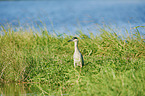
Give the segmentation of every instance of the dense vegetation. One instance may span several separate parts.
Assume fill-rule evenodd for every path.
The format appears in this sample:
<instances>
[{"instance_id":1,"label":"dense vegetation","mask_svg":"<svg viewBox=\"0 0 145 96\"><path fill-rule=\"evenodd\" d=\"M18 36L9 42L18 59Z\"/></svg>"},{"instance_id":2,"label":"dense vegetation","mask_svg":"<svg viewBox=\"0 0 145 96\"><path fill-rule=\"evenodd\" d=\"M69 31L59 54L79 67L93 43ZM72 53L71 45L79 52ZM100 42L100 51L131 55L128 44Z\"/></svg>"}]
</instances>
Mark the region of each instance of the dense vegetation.
<instances>
[{"instance_id":1,"label":"dense vegetation","mask_svg":"<svg viewBox=\"0 0 145 96\"><path fill-rule=\"evenodd\" d=\"M100 35L95 36L90 33L90 37L82 33L78 34L79 40L79 46L80 50L84 57L85 65L83 68L78 67L74 68L73 64L73 60L74 44L66 42L74 36L65 35L61 36L57 36L51 35L46 29L39 34L33 32L30 28L29 32L23 30L15 31L11 29L7 30L2 27L2 33L0 36L0 79L1 83L10 82L33 82L41 93L51 95L64 95L62 94L71 95L82 96L86 95L109 96L141 96L145 95L145 75L144 77L145 69L145 42L144 37L139 34L139 32L134 32L136 33L126 37L122 36L118 36L116 33L107 31L103 29L100 29Z\"/></svg>"}]
</instances>

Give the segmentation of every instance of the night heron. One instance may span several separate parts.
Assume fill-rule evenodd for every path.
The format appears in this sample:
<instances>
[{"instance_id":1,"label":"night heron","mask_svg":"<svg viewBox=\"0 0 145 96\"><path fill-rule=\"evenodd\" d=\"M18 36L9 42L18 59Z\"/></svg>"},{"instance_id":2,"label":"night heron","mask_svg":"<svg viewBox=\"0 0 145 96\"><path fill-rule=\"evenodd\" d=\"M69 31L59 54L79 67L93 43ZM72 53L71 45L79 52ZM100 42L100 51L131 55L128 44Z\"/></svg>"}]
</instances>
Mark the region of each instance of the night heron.
<instances>
[{"instance_id":1,"label":"night heron","mask_svg":"<svg viewBox=\"0 0 145 96\"><path fill-rule=\"evenodd\" d=\"M73 41L75 44L75 50L73 58L74 58L74 66L75 68L75 64L78 64L76 65L82 67L84 64L83 57L79 50L78 45L78 38L77 37L73 37L72 39L67 42Z\"/></svg>"}]
</instances>

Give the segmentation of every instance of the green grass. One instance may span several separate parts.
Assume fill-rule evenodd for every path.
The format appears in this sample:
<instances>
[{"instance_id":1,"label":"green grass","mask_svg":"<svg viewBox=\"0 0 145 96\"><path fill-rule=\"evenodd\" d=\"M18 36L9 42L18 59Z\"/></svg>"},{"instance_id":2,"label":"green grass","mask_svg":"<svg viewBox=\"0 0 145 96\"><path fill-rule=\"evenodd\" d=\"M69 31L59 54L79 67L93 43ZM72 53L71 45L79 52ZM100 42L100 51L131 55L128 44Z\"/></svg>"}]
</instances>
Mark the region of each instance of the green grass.
<instances>
[{"instance_id":1,"label":"green grass","mask_svg":"<svg viewBox=\"0 0 145 96\"><path fill-rule=\"evenodd\" d=\"M82 68L78 67L74 68L73 64L73 60L74 44L66 42L74 36L65 35L61 36L55 36L44 30L41 34L35 33L31 30L20 30L15 32L11 29L6 30L1 26L3 32L0 36L0 79L1 83L8 82L33 82L38 90L43 93L47 95L59 95L66 94L76 96L129 96L144 96L145 94L145 42L144 37L139 34L139 32L136 32L127 37L119 36L115 33L100 29L100 35L94 36L91 32L89 37L82 33L78 34L79 40L79 48L84 57L85 66Z\"/></svg>"}]
</instances>

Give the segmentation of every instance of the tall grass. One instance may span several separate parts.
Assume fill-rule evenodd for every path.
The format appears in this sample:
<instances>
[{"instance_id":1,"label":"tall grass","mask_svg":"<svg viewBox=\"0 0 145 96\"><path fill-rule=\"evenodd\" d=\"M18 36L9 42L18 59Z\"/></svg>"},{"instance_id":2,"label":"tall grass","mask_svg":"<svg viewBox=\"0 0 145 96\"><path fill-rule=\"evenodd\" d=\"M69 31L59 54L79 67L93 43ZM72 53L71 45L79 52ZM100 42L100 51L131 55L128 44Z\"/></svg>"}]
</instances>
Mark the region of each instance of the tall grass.
<instances>
[{"instance_id":1,"label":"tall grass","mask_svg":"<svg viewBox=\"0 0 145 96\"><path fill-rule=\"evenodd\" d=\"M7 30L1 26L3 32L0 36L0 77L1 83L8 82L34 82L40 92L50 95L63 95L63 94L80 96L81 95L95 95L102 96L100 95L107 96L119 96L117 95L126 96L124 95L131 96L141 96L145 95L145 79L144 75L145 71L145 42L144 37L137 32L127 37L121 37L114 33L109 32L103 29L100 29L101 34L99 36L95 36L92 34L90 34L90 37L82 33L78 34L79 40L79 48L84 57L85 66L82 68L74 68L73 64L73 60L74 44L66 42L74 36L66 36L68 35L60 36L56 36L50 35L50 33L45 30L40 34L38 33L34 33L30 28L29 32L26 31L24 32L20 30L15 32L11 29Z\"/></svg>"}]
</instances>

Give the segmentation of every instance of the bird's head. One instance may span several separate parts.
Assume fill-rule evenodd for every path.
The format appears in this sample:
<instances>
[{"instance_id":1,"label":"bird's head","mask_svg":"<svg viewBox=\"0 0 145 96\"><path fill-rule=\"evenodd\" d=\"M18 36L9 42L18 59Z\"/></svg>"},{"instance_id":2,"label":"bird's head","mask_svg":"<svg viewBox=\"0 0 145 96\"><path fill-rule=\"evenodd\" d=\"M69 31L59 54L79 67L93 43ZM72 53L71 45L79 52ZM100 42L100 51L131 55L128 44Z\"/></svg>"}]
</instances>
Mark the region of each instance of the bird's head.
<instances>
[{"instance_id":1,"label":"bird's head","mask_svg":"<svg viewBox=\"0 0 145 96\"><path fill-rule=\"evenodd\" d=\"M72 39L67 42L69 42L74 41L72 42L77 42L78 40L78 38L77 37L73 37Z\"/></svg>"}]
</instances>

